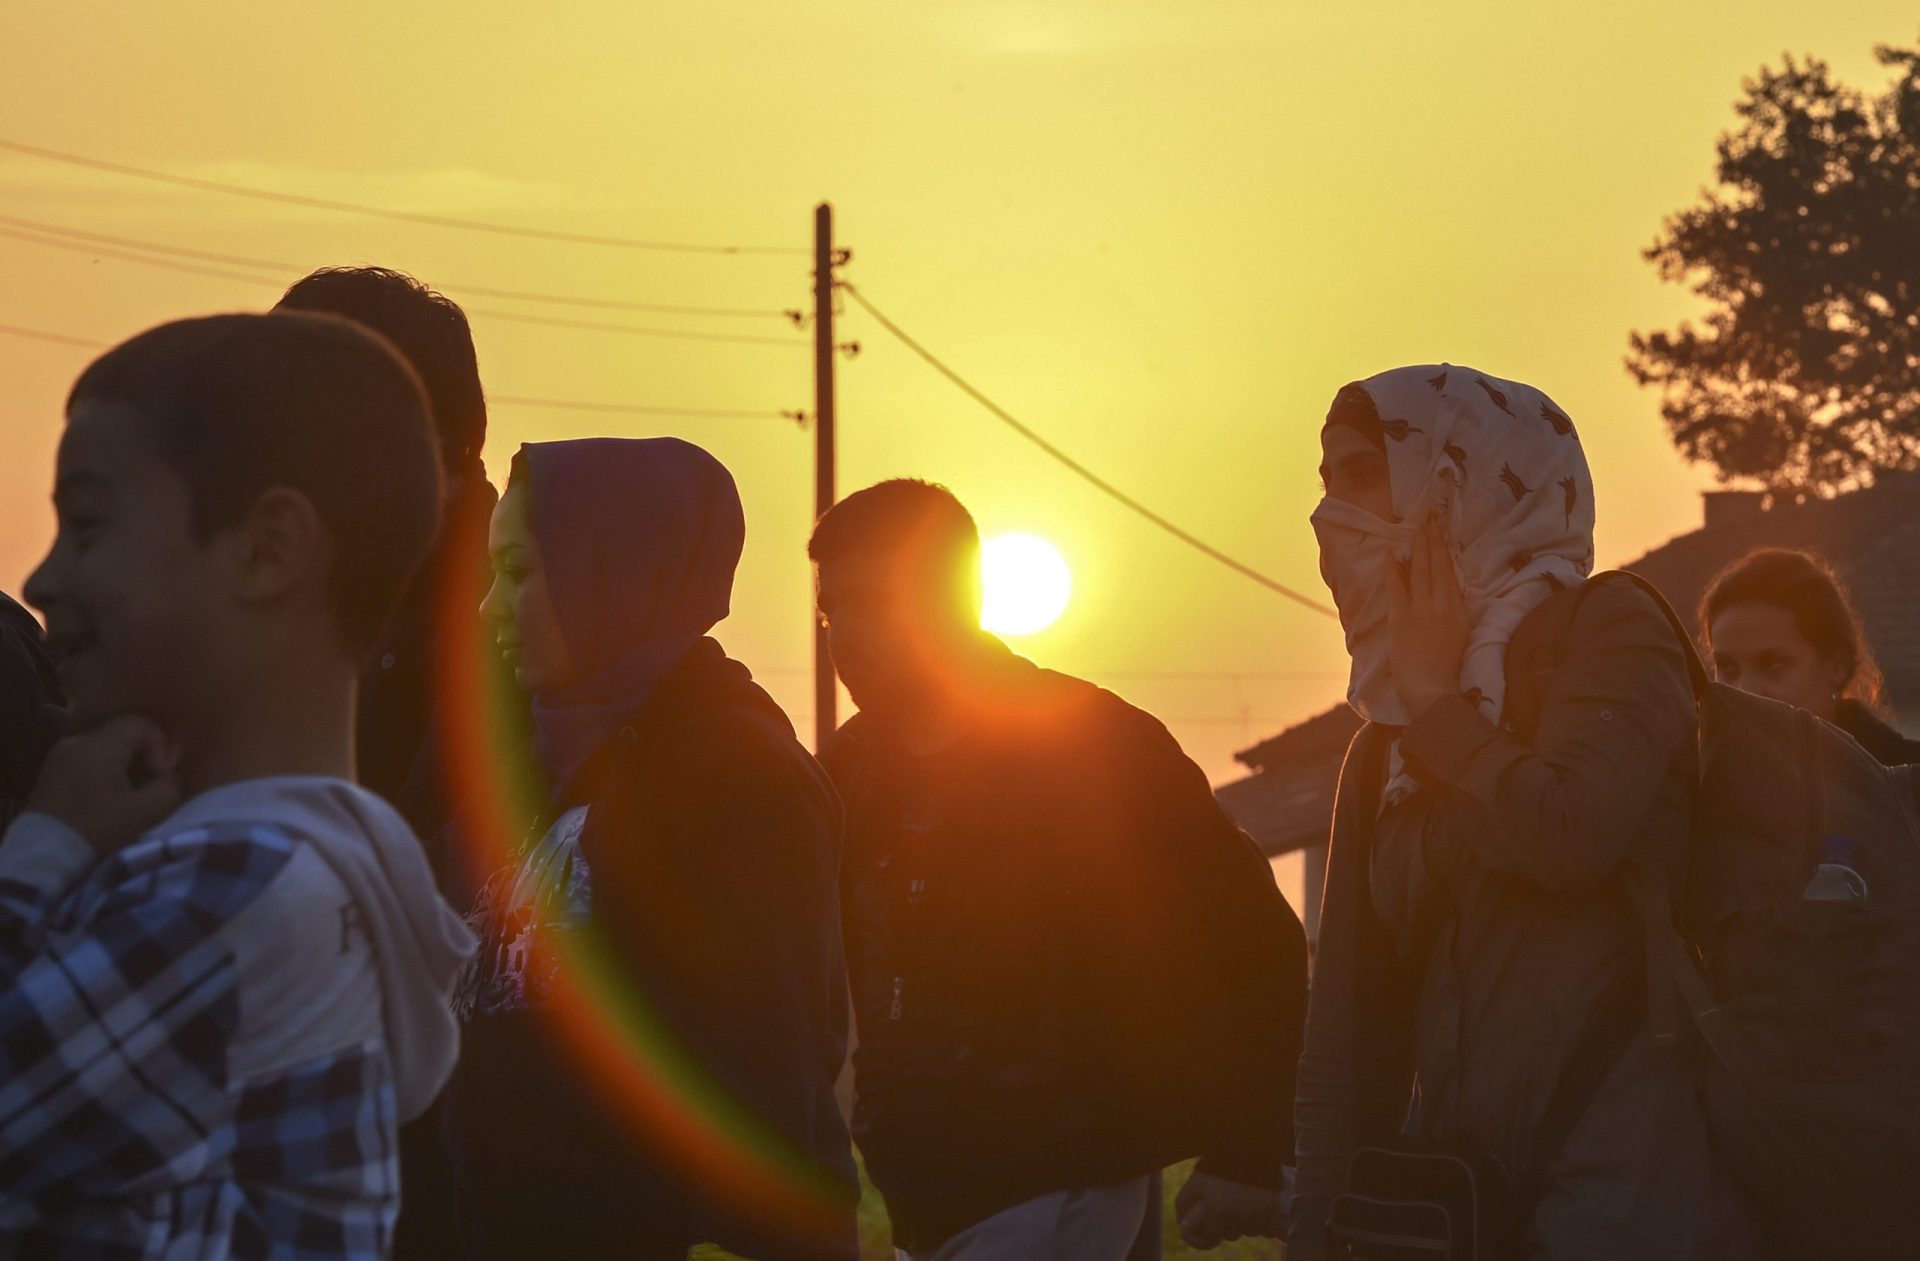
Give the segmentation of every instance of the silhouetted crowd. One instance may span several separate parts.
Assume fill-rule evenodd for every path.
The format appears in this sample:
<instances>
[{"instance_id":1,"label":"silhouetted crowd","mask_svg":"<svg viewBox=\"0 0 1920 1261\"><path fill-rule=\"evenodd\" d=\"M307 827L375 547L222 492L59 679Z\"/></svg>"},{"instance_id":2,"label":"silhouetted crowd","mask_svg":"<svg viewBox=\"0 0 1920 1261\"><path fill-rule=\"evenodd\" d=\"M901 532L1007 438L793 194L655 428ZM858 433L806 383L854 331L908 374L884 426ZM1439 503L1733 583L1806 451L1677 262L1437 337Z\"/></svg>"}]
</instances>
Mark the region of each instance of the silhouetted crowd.
<instances>
[{"instance_id":1,"label":"silhouetted crowd","mask_svg":"<svg viewBox=\"0 0 1920 1261\"><path fill-rule=\"evenodd\" d=\"M590 437L522 445L498 493L481 467L487 403L465 314L404 273L343 267L299 281L271 312L169 322L105 352L74 383L52 483L59 532L22 594L46 622L0 599L0 1253L27 1258L668 1259L705 1248L768 1261L855 1261L861 1158L905 1261L1146 1261L1172 1226L1195 1249L1261 1236L1315 1258L1899 1258L1920 1253L1907 1205L1920 1170L1920 806L1860 623L1828 565L1806 552L1755 551L1718 577L1698 611L1703 643L1643 579L1594 570L1595 491L1574 419L1536 387L1451 364L1397 368L1337 390L1314 458L1326 491L1310 522L1353 665L1348 700L1365 722L1340 772L1314 956L1268 865L1161 722L1105 689L1032 664L981 630L980 533L964 504L937 483L895 479L852 493L818 520L809 544L821 623L857 712L815 760L776 703L719 643L749 522L729 470L687 441ZM1162 1227L1162 1171L1194 1162Z\"/></svg>"}]
</instances>

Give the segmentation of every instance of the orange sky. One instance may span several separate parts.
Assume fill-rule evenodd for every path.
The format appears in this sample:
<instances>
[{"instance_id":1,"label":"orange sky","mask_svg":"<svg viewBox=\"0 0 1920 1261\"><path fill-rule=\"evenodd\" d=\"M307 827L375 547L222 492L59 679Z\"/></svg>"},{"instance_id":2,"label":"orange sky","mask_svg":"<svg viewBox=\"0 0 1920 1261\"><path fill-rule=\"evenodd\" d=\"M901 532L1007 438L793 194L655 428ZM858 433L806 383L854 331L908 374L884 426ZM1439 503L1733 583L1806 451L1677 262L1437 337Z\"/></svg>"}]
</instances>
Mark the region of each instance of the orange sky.
<instances>
[{"instance_id":1,"label":"orange sky","mask_svg":"<svg viewBox=\"0 0 1920 1261\"><path fill-rule=\"evenodd\" d=\"M1601 561L1621 561L1697 523L1700 476L1674 457L1654 408L1619 366L1628 330L1671 323L1691 306L1637 257L1662 219L1703 185L1742 77L1788 49L1826 55L1846 77L1881 83L1869 47L1915 35L1912 7L1894 3L1338 4L1247 0L1013 3L412 4L113 4L12 0L0 10L0 137L191 175L423 212L655 239L807 245L813 202L834 200L856 284L1002 404L1117 483L1229 552L1318 595L1310 530L1318 421L1340 383L1402 362L1447 359L1541 384L1583 425L1599 487ZM1018 646L1044 663L1095 677L1160 713L1216 780L1232 774L1231 752L1339 698L1344 664L1338 630L1158 534L1052 464L927 370L856 311L844 323L866 352L841 370L843 489L906 473L948 482L991 531L1023 529L1055 540L1074 566L1077 599L1059 626ZM711 258L606 249L411 226L170 188L0 153L0 213L105 233L309 265L370 261L406 268L462 297L456 282L630 300L781 309L807 300L804 257ZM751 538L726 639L810 730L808 576L801 547L812 509L811 436L782 421L587 416L498 405L486 456L497 475L519 441L595 433L676 433L707 445L738 473ZM803 346L717 345L528 326L482 316L474 321L490 392L691 407L810 407L810 359ZM257 284L177 273L0 238L0 322L110 341L173 315L268 305L290 275ZM87 352L0 335L0 585L16 590L50 533L45 498L63 394ZM588 313L477 299L472 305L669 327L782 334L782 321Z\"/></svg>"}]
</instances>

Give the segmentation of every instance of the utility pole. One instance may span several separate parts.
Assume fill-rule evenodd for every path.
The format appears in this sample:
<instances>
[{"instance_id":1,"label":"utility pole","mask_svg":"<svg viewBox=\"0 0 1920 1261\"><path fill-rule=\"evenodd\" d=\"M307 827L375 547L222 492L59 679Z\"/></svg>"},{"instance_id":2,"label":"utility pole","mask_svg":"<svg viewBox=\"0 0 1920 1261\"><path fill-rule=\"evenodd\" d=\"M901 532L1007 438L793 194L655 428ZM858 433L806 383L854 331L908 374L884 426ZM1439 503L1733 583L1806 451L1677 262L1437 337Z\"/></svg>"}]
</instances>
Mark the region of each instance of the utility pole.
<instances>
[{"instance_id":1,"label":"utility pole","mask_svg":"<svg viewBox=\"0 0 1920 1261\"><path fill-rule=\"evenodd\" d=\"M824 201L817 206L814 217L815 432L816 442L816 520L836 502L835 379L833 312L836 257L833 245L832 207ZM815 618L815 754L821 753L837 728L837 682L825 627Z\"/></svg>"}]
</instances>

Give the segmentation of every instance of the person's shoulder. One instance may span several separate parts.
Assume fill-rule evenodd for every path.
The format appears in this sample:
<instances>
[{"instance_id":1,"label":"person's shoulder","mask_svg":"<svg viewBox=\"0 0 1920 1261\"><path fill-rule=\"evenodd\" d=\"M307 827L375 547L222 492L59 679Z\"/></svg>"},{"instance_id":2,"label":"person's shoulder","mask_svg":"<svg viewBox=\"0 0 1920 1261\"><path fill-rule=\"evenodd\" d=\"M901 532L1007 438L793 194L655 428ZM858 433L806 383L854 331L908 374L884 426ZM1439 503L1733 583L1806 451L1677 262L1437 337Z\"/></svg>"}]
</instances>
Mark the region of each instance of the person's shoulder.
<instances>
[{"instance_id":1,"label":"person's shoulder","mask_svg":"<svg viewBox=\"0 0 1920 1261\"><path fill-rule=\"evenodd\" d=\"M735 694L717 698L714 703L680 711L658 734L653 773L661 790L684 798L723 801L785 802L783 809L803 810L829 816L839 808L825 771L800 742L788 721L767 699Z\"/></svg>"},{"instance_id":2,"label":"person's shoulder","mask_svg":"<svg viewBox=\"0 0 1920 1261\"><path fill-rule=\"evenodd\" d=\"M1073 766L1104 781L1127 773L1124 768L1168 767L1188 760L1179 743L1160 719L1114 692L1091 681L1054 671L1034 668L1019 703L1004 716L1012 743L1033 757L1067 773Z\"/></svg>"},{"instance_id":3,"label":"person's shoulder","mask_svg":"<svg viewBox=\"0 0 1920 1261\"><path fill-rule=\"evenodd\" d=\"M1036 690L1036 702L1054 721L1089 738L1156 741L1172 737L1164 724L1154 715L1114 692L1091 681L1049 670L1039 670Z\"/></svg>"},{"instance_id":4,"label":"person's shoulder","mask_svg":"<svg viewBox=\"0 0 1920 1261\"><path fill-rule=\"evenodd\" d=\"M1680 647L1678 633L1666 610L1665 599L1641 579L1624 571L1609 571L1553 594L1531 613L1522 627L1537 635L1587 644L1617 640L1646 641ZM1516 643L1525 637L1516 633Z\"/></svg>"},{"instance_id":5,"label":"person's shoulder","mask_svg":"<svg viewBox=\"0 0 1920 1261\"><path fill-rule=\"evenodd\" d=\"M96 871L92 882L104 896L137 896L181 904L216 920L227 920L251 903L286 870L302 843L282 825L268 820L225 820L172 827L164 823L105 860Z\"/></svg>"},{"instance_id":6,"label":"person's shoulder","mask_svg":"<svg viewBox=\"0 0 1920 1261\"><path fill-rule=\"evenodd\" d=\"M673 715L658 734L659 744L670 762L752 766L812 762L787 719L766 700L758 696L729 694L702 705L686 707Z\"/></svg>"}]
</instances>

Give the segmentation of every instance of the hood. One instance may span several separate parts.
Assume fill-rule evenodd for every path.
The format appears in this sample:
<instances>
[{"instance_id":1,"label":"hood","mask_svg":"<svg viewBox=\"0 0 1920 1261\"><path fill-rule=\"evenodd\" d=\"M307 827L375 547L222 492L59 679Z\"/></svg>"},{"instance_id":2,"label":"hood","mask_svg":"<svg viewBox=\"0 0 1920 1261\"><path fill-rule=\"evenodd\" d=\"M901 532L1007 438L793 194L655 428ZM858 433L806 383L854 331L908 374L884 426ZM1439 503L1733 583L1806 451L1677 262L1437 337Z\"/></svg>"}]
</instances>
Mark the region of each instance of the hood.
<instances>
[{"instance_id":1,"label":"hood","mask_svg":"<svg viewBox=\"0 0 1920 1261\"><path fill-rule=\"evenodd\" d=\"M516 460L516 481L524 475L531 498L530 520L554 609L579 677L562 692L533 697L536 749L556 785L566 782L646 699L649 692L730 610L732 586L744 543L744 511L732 476L712 454L679 439L593 439L525 444Z\"/></svg>"},{"instance_id":2,"label":"hood","mask_svg":"<svg viewBox=\"0 0 1920 1261\"><path fill-rule=\"evenodd\" d=\"M273 826L310 845L348 891L370 932L380 973L386 1041L393 1064L399 1116L408 1121L425 1111L450 1075L458 1054L458 1029L446 1002L454 980L477 944L461 918L443 901L418 840L394 809L375 795L344 780L321 777L273 777L226 785L187 802L169 821L169 828L226 822Z\"/></svg>"},{"instance_id":3,"label":"hood","mask_svg":"<svg viewBox=\"0 0 1920 1261\"><path fill-rule=\"evenodd\" d=\"M1546 394L1532 386L1452 364L1398 368L1350 385L1336 398L1329 424L1350 424L1372 435L1386 455L1394 517L1386 521L1355 505L1327 497L1312 514L1325 573L1340 611L1354 665L1348 699L1368 720L1401 727L1409 721L1387 664L1386 568L1407 561L1416 529L1433 517L1444 519L1472 630L1461 679L1461 693L1496 723L1504 710L1506 646L1524 617L1558 590L1580 584L1593 568L1594 496L1586 456L1573 422Z\"/></svg>"}]
</instances>

